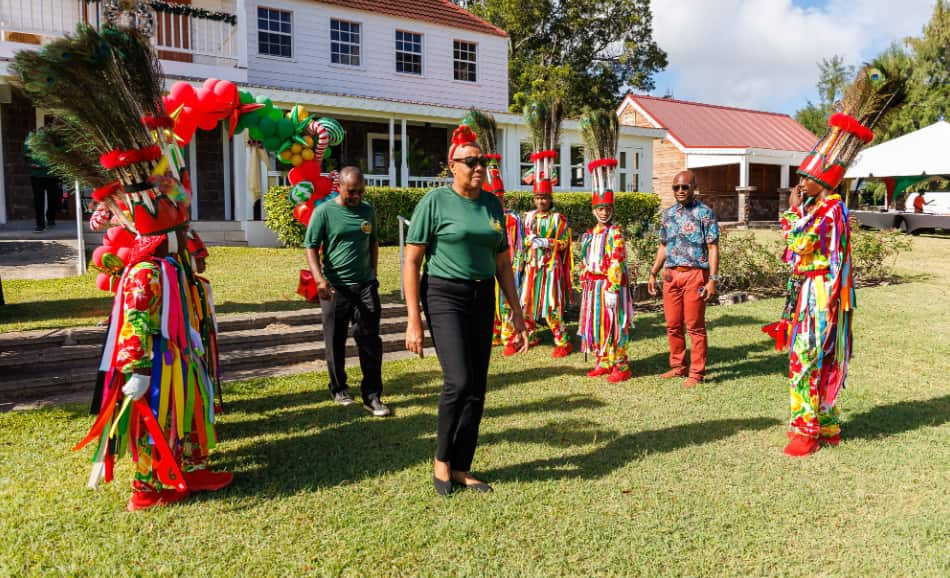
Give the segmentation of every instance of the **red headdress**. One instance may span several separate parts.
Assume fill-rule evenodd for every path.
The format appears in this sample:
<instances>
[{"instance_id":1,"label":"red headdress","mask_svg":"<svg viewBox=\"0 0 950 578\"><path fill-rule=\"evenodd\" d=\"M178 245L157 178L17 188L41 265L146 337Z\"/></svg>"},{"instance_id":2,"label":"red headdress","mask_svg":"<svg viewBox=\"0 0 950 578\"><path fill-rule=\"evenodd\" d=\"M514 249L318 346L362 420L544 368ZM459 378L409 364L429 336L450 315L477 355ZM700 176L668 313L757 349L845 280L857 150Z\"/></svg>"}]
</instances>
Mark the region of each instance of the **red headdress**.
<instances>
[{"instance_id":1,"label":"red headdress","mask_svg":"<svg viewBox=\"0 0 950 578\"><path fill-rule=\"evenodd\" d=\"M452 138L452 144L449 150L448 160L453 160L457 149L466 145L477 144L477 136L468 125L460 125L453 131Z\"/></svg>"}]
</instances>

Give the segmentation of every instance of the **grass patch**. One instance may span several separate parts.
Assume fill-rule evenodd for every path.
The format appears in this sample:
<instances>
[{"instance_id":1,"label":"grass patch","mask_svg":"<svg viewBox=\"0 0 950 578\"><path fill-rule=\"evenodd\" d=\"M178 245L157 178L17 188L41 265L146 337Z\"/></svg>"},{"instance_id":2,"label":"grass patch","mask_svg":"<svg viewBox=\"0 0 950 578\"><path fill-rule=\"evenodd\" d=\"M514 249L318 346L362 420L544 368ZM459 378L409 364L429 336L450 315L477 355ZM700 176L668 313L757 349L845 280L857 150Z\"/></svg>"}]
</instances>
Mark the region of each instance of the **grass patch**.
<instances>
[{"instance_id":1,"label":"grass patch","mask_svg":"<svg viewBox=\"0 0 950 578\"><path fill-rule=\"evenodd\" d=\"M493 495L460 494L447 499L435 497L430 480L440 369L434 358L385 364L386 399L397 416L377 421L356 407L342 408L328 402L325 373L250 381L227 385L228 413L221 417L215 463L237 473L234 486L217 494L196 496L184 505L133 515L123 512L131 467L127 459L117 468L117 481L95 492L84 488L90 454L68 452L93 421L79 404L0 415L0 574L313 575L789 575L946 575L950 566L948 522L950 323L946 290L950 277L950 243L945 239L917 238L914 251L900 258L904 272L932 271L932 275L907 284L860 289L850 387L843 393L844 443L799 461L781 455L788 409L784 355L774 352L759 328L780 314L780 298L710 309L710 382L692 391L653 377L666 367L667 353L662 314L640 314L631 350L636 378L619 386L582 377L589 367L579 354L555 363L549 358L550 343L521 357L493 357L487 407L474 468L496 486Z\"/></svg>"},{"instance_id":2,"label":"grass patch","mask_svg":"<svg viewBox=\"0 0 950 578\"><path fill-rule=\"evenodd\" d=\"M314 306L295 294L300 269L307 267L303 249L277 249L234 247L211 247L206 275L213 285L218 314L299 309ZM2 282L6 304L0 308L0 332L93 325L107 317L112 306L113 296L99 290L95 284L95 270L84 275L52 280L14 280ZM380 252L380 291L383 299L398 299L399 280L398 247L381 247Z\"/></svg>"}]
</instances>

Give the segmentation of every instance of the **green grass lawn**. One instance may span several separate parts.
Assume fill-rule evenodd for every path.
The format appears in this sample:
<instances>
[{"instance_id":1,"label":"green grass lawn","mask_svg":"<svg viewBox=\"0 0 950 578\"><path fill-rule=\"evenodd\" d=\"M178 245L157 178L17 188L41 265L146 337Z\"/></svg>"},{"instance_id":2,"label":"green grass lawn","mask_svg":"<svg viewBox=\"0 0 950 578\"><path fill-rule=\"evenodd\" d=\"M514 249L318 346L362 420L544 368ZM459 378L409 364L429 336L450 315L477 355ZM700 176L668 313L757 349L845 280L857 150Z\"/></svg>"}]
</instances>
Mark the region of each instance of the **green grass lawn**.
<instances>
[{"instance_id":1,"label":"green grass lawn","mask_svg":"<svg viewBox=\"0 0 950 578\"><path fill-rule=\"evenodd\" d=\"M282 310L313 307L295 294L300 269L307 267L303 249L274 249L231 247L211 247L206 275L213 283L215 300L219 314ZM95 284L96 271L89 270L86 275L53 280L14 280L2 282L6 304L0 308L0 332L93 325L107 317L111 308L112 295L99 290ZM380 253L380 267L379 274L383 298L398 298L399 282L398 247L382 247Z\"/></svg>"},{"instance_id":2,"label":"green grass lawn","mask_svg":"<svg viewBox=\"0 0 950 578\"><path fill-rule=\"evenodd\" d=\"M397 415L378 421L356 407L341 408L328 402L325 374L248 381L227 386L228 412L221 417L215 463L237 473L233 487L154 512L124 513L131 463L123 459L115 482L95 491L85 488L90 453L68 451L92 423L83 405L71 405L0 415L0 574L281 576L316 575L530 575L945 576L950 574L950 425L950 322L946 289L950 280L950 238L917 238L914 252L901 258L903 272L917 274L913 282L859 290L855 356L841 404L845 419L843 444L800 460L782 455L788 407L784 355L773 351L758 327L779 315L781 299L710 309L710 381L692 391L653 377L666 367L666 343L661 314L639 315L632 351L635 379L618 385L582 377L588 366L579 354L554 363L549 357L550 342L522 357L493 359L487 405L474 470L495 485L493 495L462 493L443 500L431 489L431 464L440 373L436 359L390 362L384 366L387 400ZM290 270L272 282L283 287L296 273Z\"/></svg>"}]
</instances>

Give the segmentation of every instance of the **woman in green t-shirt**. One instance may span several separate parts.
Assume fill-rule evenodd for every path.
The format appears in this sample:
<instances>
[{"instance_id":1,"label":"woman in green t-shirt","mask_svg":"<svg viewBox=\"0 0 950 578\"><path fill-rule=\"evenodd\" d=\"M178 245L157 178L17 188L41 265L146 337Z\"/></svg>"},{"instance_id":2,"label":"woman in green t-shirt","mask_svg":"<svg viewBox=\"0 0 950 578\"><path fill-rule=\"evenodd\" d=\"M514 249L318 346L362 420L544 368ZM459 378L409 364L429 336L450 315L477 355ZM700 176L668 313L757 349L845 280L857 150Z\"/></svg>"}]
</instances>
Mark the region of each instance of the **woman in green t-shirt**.
<instances>
[{"instance_id":1,"label":"woman in green t-shirt","mask_svg":"<svg viewBox=\"0 0 950 578\"><path fill-rule=\"evenodd\" d=\"M508 302L512 304L512 320L516 333L513 342L522 351L527 350L527 333L512 274L503 208L495 196L482 190L487 162L469 126L461 126L454 132L448 160L454 179L451 187L439 187L428 192L414 210L408 234L403 274L408 314L406 349L423 356L423 332L419 307L420 297L444 376L438 411L437 447L434 464L433 483L438 494L447 496L456 485L484 492L491 491L490 486L469 474L485 400L494 316L494 278L498 278ZM425 264L421 280L419 274L424 257Z\"/></svg>"}]
</instances>

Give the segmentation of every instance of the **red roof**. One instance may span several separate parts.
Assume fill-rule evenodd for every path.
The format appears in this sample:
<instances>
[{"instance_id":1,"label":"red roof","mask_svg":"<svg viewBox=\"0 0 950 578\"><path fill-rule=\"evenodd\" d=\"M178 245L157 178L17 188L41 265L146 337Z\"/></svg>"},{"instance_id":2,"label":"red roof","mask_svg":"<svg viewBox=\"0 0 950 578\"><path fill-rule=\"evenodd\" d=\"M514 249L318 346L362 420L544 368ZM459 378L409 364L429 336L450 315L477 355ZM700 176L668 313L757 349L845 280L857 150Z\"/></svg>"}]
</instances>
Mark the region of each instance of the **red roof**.
<instances>
[{"instance_id":1,"label":"red roof","mask_svg":"<svg viewBox=\"0 0 950 578\"><path fill-rule=\"evenodd\" d=\"M629 94L620 108L633 101L650 117L686 148L754 148L808 152L816 143L817 137L787 114L783 114L713 105L642 95Z\"/></svg>"},{"instance_id":2,"label":"red roof","mask_svg":"<svg viewBox=\"0 0 950 578\"><path fill-rule=\"evenodd\" d=\"M335 5L347 8L401 17L413 20L421 20L453 28L459 28L502 37L508 37L508 33L501 29L447 0L315 0L319 3Z\"/></svg>"}]
</instances>

